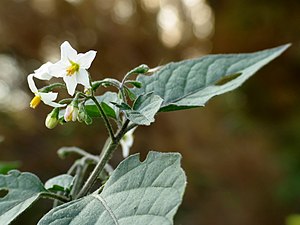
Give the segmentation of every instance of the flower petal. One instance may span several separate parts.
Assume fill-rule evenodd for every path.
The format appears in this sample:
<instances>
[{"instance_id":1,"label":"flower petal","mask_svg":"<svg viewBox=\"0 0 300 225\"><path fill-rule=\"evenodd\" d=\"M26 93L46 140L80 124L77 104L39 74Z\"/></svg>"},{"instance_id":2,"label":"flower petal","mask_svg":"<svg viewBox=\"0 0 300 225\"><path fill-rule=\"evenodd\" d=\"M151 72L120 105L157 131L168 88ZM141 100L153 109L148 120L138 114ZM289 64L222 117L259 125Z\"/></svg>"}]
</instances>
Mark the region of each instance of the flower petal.
<instances>
[{"instance_id":1,"label":"flower petal","mask_svg":"<svg viewBox=\"0 0 300 225\"><path fill-rule=\"evenodd\" d=\"M77 83L82 84L84 87L89 88L91 87L90 84L89 76L88 72L84 69L79 69L79 70L76 74Z\"/></svg>"},{"instance_id":2,"label":"flower petal","mask_svg":"<svg viewBox=\"0 0 300 225\"><path fill-rule=\"evenodd\" d=\"M80 67L84 69L88 69L91 65L91 64L95 57L97 52L92 50L90 51L89 51L83 54L83 53L78 54L78 58L77 62L80 66Z\"/></svg>"},{"instance_id":3,"label":"flower petal","mask_svg":"<svg viewBox=\"0 0 300 225\"><path fill-rule=\"evenodd\" d=\"M50 75L56 77L62 77L66 75L66 70L68 66L69 65L65 65L67 64L61 60L56 63L50 66L49 66L48 70Z\"/></svg>"},{"instance_id":4,"label":"flower petal","mask_svg":"<svg viewBox=\"0 0 300 225\"><path fill-rule=\"evenodd\" d=\"M74 95L77 84L76 75L71 75L73 76L64 76L63 79L66 84L68 93L72 96Z\"/></svg>"},{"instance_id":5,"label":"flower petal","mask_svg":"<svg viewBox=\"0 0 300 225\"><path fill-rule=\"evenodd\" d=\"M35 77L41 80L49 80L53 77L49 74L49 67L53 65L51 62L46 62L48 63L43 64L40 68L34 71L34 77Z\"/></svg>"},{"instance_id":6,"label":"flower petal","mask_svg":"<svg viewBox=\"0 0 300 225\"><path fill-rule=\"evenodd\" d=\"M134 128L132 129L126 133L120 141L120 145L121 143L123 157L126 158L129 154L130 148L132 147L134 140L133 132L134 132L136 128Z\"/></svg>"},{"instance_id":7,"label":"flower petal","mask_svg":"<svg viewBox=\"0 0 300 225\"><path fill-rule=\"evenodd\" d=\"M34 75L35 74L32 74L28 75L27 79L30 90L34 93L37 93L38 91L38 90L35 84L33 79Z\"/></svg>"},{"instance_id":8,"label":"flower petal","mask_svg":"<svg viewBox=\"0 0 300 225\"><path fill-rule=\"evenodd\" d=\"M120 142L122 149L122 154L124 158L128 157L129 153L129 147L126 143L125 141L121 140Z\"/></svg>"},{"instance_id":9,"label":"flower petal","mask_svg":"<svg viewBox=\"0 0 300 225\"><path fill-rule=\"evenodd\" d=\"M54 102L54 99L55 101L58 95L58 93L51 92L47 93L40 92L39 95L41 96L41 100L47 105L54 107L63 107L67 104L61 104Z\"/></svg>"},{"instance_id":10,"label":"flower petal","mask_svg":"<svg viewBox=\"0 0 300 225\"><path fill-rule=\"evenodd\" d=\"M66 61L72 60L72 61L76 60L77 56L77 51L73 48L72 47L68 41L66 41L62 43L61 48L61 60Z\"/></svg>"}]
</instances>

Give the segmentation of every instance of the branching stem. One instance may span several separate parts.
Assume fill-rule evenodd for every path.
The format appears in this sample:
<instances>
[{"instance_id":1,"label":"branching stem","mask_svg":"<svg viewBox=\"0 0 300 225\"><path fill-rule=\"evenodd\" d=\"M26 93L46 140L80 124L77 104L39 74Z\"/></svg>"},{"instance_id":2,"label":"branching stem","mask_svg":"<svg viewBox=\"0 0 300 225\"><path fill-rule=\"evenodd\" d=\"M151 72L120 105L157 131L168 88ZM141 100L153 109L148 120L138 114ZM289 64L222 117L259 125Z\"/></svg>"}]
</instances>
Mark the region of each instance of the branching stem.
<instances>
[{"instance_id":1,"label":"branching stem","mask_svg":"<svg viewBox=\"0 0 300 225\"><path fill-rule=\"evenodd\" d=\"M104 149L100 156L100 159L89 177L83 187L79 193L76 197L76 198L80 198L86 195L90 189L92 187L98 176L112 156L118 145L121 139L126 132L126 129L129 123L129 120L126 120L121 128L116 135L114 140L110 140L110 144L106 146L108 147Z\"/></svg>"}]
</instances>

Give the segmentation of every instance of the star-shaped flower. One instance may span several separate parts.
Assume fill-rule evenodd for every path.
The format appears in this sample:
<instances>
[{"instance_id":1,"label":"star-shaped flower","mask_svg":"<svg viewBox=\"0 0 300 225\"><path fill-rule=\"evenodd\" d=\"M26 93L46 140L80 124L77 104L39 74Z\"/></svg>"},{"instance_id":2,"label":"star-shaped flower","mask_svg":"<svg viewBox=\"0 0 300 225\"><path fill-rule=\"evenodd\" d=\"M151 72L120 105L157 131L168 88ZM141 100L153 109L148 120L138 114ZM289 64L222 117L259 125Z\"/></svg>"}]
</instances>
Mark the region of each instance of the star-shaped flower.
<instances>
[{"instance_id":1,"label":"star-shaped flower","mask_svg":"<svg viewBox=\"0 0 300 225\"><path fill-rule=\"evenodd\" d=\"M35 97L31 100L30 105L31 108L36 108L40 103L42 101L47 105L54 107L64 107L65 105L66 104L61 104L54 102L56 100L58 93L50 92L46 93L44 92L40 92L36 86L34 82L33 77L35 77L35 74L32 74L28 75L27 79L30 90L35 94Z\"/></svg>"},{"instance_id":2,"label":"star-shaped flower","mask_svg":"<svg viewBox=\"0 0 300 225\"><path fill-rule=\"evenodd\" d=\"M74 95L77 84L82 84L84 87L89 88L91 87L89 77L87 70L90 66L96 55L96 51L91 50L85 53L81 53L77 54L77 50L73 49L69 42L65 41L61 46L61 60L49 67L50 75L57 77L62 77L66 84L68 93L72 96Z\"/></svg>"}]
</instances>

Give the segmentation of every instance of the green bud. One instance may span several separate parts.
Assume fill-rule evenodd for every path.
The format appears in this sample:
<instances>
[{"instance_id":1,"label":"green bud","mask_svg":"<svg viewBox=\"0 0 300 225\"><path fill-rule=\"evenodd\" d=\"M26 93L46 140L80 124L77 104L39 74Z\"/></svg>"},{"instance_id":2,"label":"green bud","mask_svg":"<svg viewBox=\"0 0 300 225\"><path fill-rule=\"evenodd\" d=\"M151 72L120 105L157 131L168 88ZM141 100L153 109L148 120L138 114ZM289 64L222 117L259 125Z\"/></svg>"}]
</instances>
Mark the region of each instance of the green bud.
<instances>
[{"instance_id":1,"label":"green bud","mask_svg":"<svg viewBox=\"0 0 300 225\"><path fill-rule=\"evenodd\" d=\"M45 122L45 126L50 129L52 129L56 127L59 122L58 116L59 114L59 108L54 108L47 116Z\"/></svg>"},{"instance_id":2,"label":"green bud","mask_svg":"<svg viewBox=\"0 0 300 225\"><path fill-rule=\"evenodd\" d=\"M148 72L150 68L146 65L144 64L141 65L135 68L131 71L130 70L131 75L132 73L141 74Z\"/></svg>"},{"instance_id":3,"label":"green bud","mask_svg":"<svg viewBox=\"0 0 300 225\"><path fill-rule=\"evenodd\" d=\"M81 122L85 121L86 117L87 117L87 113L85 109L85 107L83 103L80 103L79 106L79 110L77 118L79 122Z\"/></svg>"}]
</instances>

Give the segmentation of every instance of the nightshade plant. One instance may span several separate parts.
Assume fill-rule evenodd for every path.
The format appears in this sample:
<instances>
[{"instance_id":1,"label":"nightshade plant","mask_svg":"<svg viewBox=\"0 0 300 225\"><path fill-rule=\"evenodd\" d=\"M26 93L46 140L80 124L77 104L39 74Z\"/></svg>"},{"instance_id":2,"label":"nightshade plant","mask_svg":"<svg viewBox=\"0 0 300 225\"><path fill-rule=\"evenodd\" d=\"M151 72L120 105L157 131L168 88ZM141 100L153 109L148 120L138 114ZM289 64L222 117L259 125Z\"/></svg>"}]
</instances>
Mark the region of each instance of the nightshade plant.
<instances>
[{"instance_id":1,"label":"nightshade plant","mask_svg":"<svg viewBox=\"0 0 300 225\"><path fill-rule=\"evenodd\" d=\"M67 173L51 178L44 185L35 174L13 170L6 175L0 175L0 190L6 190L7 194L0 199L0 220L2 225L9 224L18 216L40 198L48 198L54 200L53 208L38 221L39 225L136 225L144 224L151 225L173 225L173 218L182 200L186 184L186 176L180 164L181 158L180 153L164 153L151 151L142 163L139 158L139 154L129 155L129 149L133 142L133 132L137 126L148 125L154 122L154 118L157 113L187 109L203 106L211 97L233 90L238 87L258 70L278 56L290 46L288 45L248 54L230 54L210 55L198 58L172 63L152 69L145 65L141 65L128 72L121 81L110 78L94 81L87 71L91 65L96 55L95 50L82 54L75 51L67 41L61 45L61 60L53 64L49 62L43 65L32 74L28 75L28 83L34 97L29 105L34 109L42 102L54 108L46 118L45 125L51 129L60 124L64 124L70 121L79 121L90 125L94 119L102 118L108 133L108 137L99 156L91 154L76 147L65 147L58 150L59 156L63 158L70 154L76 154L81 157L76 160ZM114 169L109 165L109 161L120 143L125 159ZM46 87L36 88L35 79L49 80L54 77L63 78L64 82L52 83ZM66 88L70 97L57 101L58 91ZM108 91L101 95L97 95L97 90L111 86L116 92ZM83 92L77 88L78 84L85 86ZM92 167L91 174L87 171Z\"/></svg>"}]
</instances>

